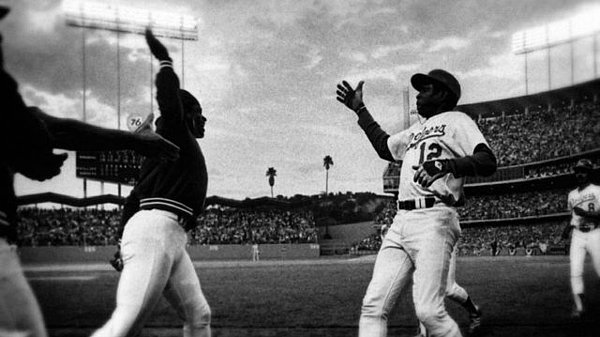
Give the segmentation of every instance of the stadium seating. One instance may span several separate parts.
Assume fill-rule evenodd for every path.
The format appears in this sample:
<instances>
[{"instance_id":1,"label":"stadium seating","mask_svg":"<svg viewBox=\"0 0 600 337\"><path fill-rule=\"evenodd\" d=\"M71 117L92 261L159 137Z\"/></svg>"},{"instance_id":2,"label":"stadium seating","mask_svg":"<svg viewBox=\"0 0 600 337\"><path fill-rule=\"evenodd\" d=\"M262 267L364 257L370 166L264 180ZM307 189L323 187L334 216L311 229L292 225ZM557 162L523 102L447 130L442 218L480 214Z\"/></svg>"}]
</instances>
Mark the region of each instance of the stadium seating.
<instances>
[{"instance_id":1,"label":"stadium seating","mask_svg":"<svg viewBox=\"0 0 600 337\"><path fill-rule=\"evenodd\" d=\"M314 243L317 239L317 232L311 211L247 210L227 208L222 209L212 208L198 219L198 225L196 229L190 232L190 244L210 245L221 244L280 243ZM19 221L18 225L19 245L24 246L91 246L114 245L118 242L118 229L121 213L118 209L110 210L103 210L88 208L73 209L69 208L52 209L22 208L18 214Z\"/></svg>"},{"instance_id":2,"label":"stadium seating","mask_svg":"<svg viewBox=\"0 0 600 337\"><path fill-rule=\"evenodd\" d=\"M600 148L600 104L590 102L583 102L570 107L554 108L549 111L545 109L531 110L525 113L487 119L483 118L478 121L479 127L497 156L499 166L509 166L568 156Z\"/></svg>"}]
</instances>

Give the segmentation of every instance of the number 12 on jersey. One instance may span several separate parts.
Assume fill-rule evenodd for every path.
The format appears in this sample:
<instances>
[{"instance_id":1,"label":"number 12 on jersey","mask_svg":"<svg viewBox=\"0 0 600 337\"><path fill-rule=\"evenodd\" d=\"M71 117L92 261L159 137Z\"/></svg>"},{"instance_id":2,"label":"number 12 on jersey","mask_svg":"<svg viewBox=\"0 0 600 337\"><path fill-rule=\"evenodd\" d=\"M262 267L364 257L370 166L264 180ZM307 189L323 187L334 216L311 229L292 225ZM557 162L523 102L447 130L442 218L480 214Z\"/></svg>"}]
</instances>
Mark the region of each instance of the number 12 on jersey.
<instances>
[{"instance_id":1,"label":"number 12 on jersey","mask_svg":"<svg viewBox=\"0 0 600 337\"><path fill-rule=\"evenodd\" d=\"M442 148L439 144L435 143L429 143L429 146L427 142L422 142L420 146L420 151L419 164L422 164L425 160L428 161L433 160L441 156L442 152Z\"/></svg>"}]
</instances>

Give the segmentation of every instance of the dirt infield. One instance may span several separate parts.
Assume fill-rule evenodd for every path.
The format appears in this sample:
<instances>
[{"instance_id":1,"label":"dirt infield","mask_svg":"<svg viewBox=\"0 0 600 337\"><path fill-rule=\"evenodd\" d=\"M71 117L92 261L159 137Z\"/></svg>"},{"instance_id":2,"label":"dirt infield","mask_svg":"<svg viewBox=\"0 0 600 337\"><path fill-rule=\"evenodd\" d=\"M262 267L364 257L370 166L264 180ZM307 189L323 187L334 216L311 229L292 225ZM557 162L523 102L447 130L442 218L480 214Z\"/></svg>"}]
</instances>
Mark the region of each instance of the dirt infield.
<instances>
[{"instance_id":1,"label":"dirt infield","mask_svg":"<svg viewBox=\"0 0 600 337\"><path fill-rule=\"evenodd\" d=\"M371 275L374 256L294 261L225 261L196 263L197 270L204 291L213 311L213 337L318 336L356 336L361 300ZM588 262L585 275L589 316L580 321L570 319L571 301L569 286L568 258L564 256L543 257L486 257L458 258L457 280L484 309L484 336L600 336L600 288L600 284ZM51 336L86 336L108 318L114 306L114 298L118 276L108 265L26 265L26 273L39 299ZM181 322L165 301L160 301L142 336L181 336ZM404 297L389 320L390 330L389 336L413 336L416 328L416 320L410 297ZM448 311L464 330L468 321L466 313L456 304L448 302Z\"/></svg>"}]
</instances>

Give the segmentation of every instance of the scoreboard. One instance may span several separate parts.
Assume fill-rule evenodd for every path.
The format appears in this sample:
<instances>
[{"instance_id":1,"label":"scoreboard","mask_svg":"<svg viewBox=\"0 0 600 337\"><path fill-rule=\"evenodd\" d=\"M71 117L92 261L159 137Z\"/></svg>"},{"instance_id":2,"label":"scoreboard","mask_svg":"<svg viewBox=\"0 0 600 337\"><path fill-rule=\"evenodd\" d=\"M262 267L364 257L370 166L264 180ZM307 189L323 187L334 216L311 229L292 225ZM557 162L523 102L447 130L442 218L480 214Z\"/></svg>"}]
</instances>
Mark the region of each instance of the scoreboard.
<instances>
[{"instance_id":1,"label":"scoreboard","mask_svg":"<svg viewBox=\"0 0 600 337\"><path fill-rule=\"evenodd\" d=\"M112 150L108 151L76 151L76 177L83 178L107 182L124 184L129 185L134 185L139 175L141 164L145 157L142 156L130 150Z\"/></svg>"}]
</instances>

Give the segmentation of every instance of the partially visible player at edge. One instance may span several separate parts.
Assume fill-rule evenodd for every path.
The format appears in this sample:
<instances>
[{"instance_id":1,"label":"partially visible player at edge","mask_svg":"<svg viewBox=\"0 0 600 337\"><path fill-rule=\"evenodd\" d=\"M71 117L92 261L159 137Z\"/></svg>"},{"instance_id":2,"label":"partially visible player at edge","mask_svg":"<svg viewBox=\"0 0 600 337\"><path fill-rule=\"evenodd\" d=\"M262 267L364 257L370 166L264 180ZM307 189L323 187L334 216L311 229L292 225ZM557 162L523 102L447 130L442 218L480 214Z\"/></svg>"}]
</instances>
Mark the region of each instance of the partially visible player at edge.
<instances>
[{"instance_id":1,"label":"partially visible player at edge","mask_svg":"<svg viewBox=\"0 0 600 337\"><path fill-rule=\"evenodd\" d=\"M203 293L191 259L186 250L187 236L185 232L196 227L196 218L203 211L208 181L205 160L196 138L203 138L205 122L200 104L190 93L180 88L179 80L173 69L172 60L163 44L147 28L146 40L151 52L160 62L160 69L156 77L157 99L161 115L157 120L156 132L180 147L180 156L175 162L163 163L149 159L143 162L139 178L123 209L122 221L125 225L120 246L123 266L118 285L115 310L106 324L94 333L94 337L118 337L138 334L163 294L183 321L183 337L207 337L211 335L210 323L211 311Z\"/></svg>"},{"instance_id":2,"label":"partially visible player at edge","mask_svg":"<svg viewBox=\"0 0 600 337\"><path fill-rule=\"evenodd\" d=\"M454 110L461 94L460 85L454 76L443 70L436 69L426 74L414 74L411 79L412 86L419 92L416 98L418 112L426 121L414 124L406 130L392 136L383 131L367 110L362 98L364 81L360 81L355 89L345 81L337 85L337 99L357 114L358 123L381 158L390 161L403 161L401 172L397 205L398 211L377 255L372 278L363 300L359 325L359 337L383 337L387 335L387 319L398 297L412 278L415 312L431 336L462 336L459 327L446 311L444 301L452 252L461 232L455 206L464 204L463 195L464 176L487 176L494 173L497 166L495 157L476 124L468 115Z\"/></svg>"},{"instance_id":3,"label":"partially visible player at edge","mask_svg":"<svg viewBox=\"0 0 600 337\"><path fill-rule=\"evenodd\" d=\"M570 269L571 285L574 302L574 308L572 314L573 318L580 318L585 312L583 275L586 253L589 252L597 275L600 276L600 186L591 183L590 176L593 170L593 166L590 160L586 159L580 159L576 164L574 169L578 187L570 192L568 196L568 209L572 215L571 220L564 229L562 237L566 240L572 230L572 234L570 248Z\"/></svg>"},{"instance_id":4,"label":"partially visible player at edge","mask_svg":"<svg viewBox=\"0 0 600 337\"><path fill-rule=\"evenodd\" d=\"M176 146L147 129L137 133L101 128L71 119L53 117L34 107L27 107L18 90L18 84L4 69L2 51L0 46L0 91L2 106L0 110L0 148L2 153L0 163L0 336L20 336L41 337L48 336L39 305L24 275L15 247L17 238L16 199L13 183L14 173L20 173L29 178L39 181L49 179L59 174L67 154L54 154L52 149L79 150L132 149L147 156L159 156L165 159L176 159L178 150ZM0 19L8 13L8 7L0 6Z\"/></svg>"}]
</instances>

